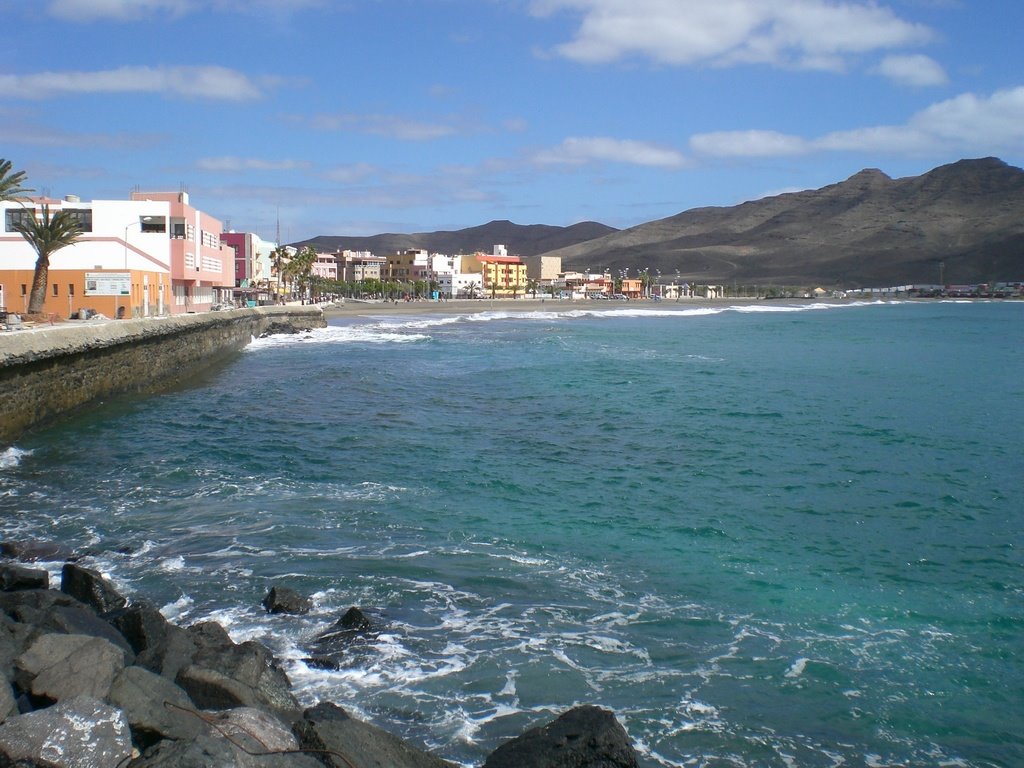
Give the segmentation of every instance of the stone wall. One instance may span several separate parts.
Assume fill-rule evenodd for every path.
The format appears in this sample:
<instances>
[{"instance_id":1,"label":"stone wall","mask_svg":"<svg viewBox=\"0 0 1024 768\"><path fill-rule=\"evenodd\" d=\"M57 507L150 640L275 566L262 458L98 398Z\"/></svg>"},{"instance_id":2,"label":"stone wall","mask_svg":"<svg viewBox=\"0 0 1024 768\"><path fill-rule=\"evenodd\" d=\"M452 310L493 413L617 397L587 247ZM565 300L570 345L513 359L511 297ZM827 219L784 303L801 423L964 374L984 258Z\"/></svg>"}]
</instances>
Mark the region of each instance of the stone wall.
<instances>
[{"instance_id":1,"label":"stone wall","mask_svg":"<svg viewBox=\"0 0 1024 768\"><path fill-rule=\"evenodd\" d=\"M10 444L26 431L94 401L129 392L154 392L177 385L236 352L265 332L302 331L327 325L319 307L282 306L124 321L64 323L36 330L0 333L0 445Z\"/></svg>"}]
</instances>

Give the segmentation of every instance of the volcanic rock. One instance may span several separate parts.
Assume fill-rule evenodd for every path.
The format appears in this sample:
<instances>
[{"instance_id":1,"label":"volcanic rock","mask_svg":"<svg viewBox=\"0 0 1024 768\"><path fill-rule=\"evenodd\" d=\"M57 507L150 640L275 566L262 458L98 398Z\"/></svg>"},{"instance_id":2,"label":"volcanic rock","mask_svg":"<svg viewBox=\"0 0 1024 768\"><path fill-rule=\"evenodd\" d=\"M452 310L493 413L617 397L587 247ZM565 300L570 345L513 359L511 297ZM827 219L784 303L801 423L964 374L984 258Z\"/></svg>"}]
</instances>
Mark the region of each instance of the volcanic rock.
<instances>
[{"instance_id":1,"label":"volcanic rock","mask_svg":"<svg viewBox=\"0 0 1024 768\"><path fill-rule=\"evenodd\" d=\"M10 718L0 725L0 765L55 768L79 768L124 765L133 752L129 727L123 713L93 698L82 696L63 701L51 707Z\"/></svg>"},{"instance_id":2,"label":"volcanic rock","mask_svg":"<svg viewBox=\"0 0 1024 768\"><path fill-rule=\"evenodd\" d=\"M65 563L62 569L61 591L76 598L80 601L92 606L101 613L125 606L128 601L97 571L80 566L74 563Z\"/></svg>"},{"instance_id":3,"label":"volcanic rock","mask_svg":"<svg viewBox=\"0 0 1024 768\"><path fill-rule=\"evenodd\" d=\"M498 748L485 761L483 768L637 768L638 760L627 733L611 712L594 706L586 705L570 710L549 724L532 729Z\"/></svg>"},{"instance_id":4,"label":"volcanic rock","mask_svg":"<svg viewBox=\"0 0 1024 768\"><path fill-rule=\"evenodd\" d=\"M328 703L322 703L305 711L301 720L293 726L303 748L323 751L321 758L324 764L332 768L455 768L452 764L421 751L395 736L372 725L352 718L339 706Z\"/></svg>"},{"instance_id":5,"label":"volcanic rock","mask_svg":"<svg viewBox=\"0 0 1024 768\"><path fill-rule=\"evenodd\" d=\"M309 598L301 596L298 592L287 587L276 586L271 588L269 592L262 602L263 607L270 613L305 614L311 610L312 602Z\"/></svg>"}]
</instances>

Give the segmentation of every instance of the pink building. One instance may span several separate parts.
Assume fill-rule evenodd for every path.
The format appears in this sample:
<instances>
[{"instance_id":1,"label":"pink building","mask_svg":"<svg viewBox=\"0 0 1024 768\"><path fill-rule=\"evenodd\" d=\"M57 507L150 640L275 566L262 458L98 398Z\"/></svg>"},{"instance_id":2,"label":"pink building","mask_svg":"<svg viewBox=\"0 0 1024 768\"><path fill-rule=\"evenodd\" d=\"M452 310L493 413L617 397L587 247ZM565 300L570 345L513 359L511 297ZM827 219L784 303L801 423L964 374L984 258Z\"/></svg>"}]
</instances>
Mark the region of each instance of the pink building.
<instances>
[{"instance_id":1,"label":"pink building","mask_svg":"<svg viewBox=\"0 0 1024 768\"><path fill-rule=\"evenodd\" d=\"M220 238L223 226L221 221L191 206L186 192L132 192L132 201L156 201L168 203L169 208L167 222L141 222L142 231L158 232L163 225L170 240L170 270L171 286L170 309L171 314L206 311L222 300L229 300L235 283L235 266L232 249L222 249Z\"/></svg>"}]
</instances>

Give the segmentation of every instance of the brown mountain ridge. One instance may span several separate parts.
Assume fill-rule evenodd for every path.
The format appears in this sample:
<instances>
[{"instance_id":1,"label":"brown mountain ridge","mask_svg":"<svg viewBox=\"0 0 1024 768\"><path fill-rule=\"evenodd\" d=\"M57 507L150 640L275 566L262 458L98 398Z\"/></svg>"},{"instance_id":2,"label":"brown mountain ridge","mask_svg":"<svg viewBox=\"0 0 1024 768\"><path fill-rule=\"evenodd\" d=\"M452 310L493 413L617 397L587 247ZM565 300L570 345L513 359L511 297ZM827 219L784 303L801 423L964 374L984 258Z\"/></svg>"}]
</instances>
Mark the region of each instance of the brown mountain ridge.
<instances>
[{"instance_id":1,"label":"brown mountain ridge","mask_svg":"<svg viewBox=\"0 0 1024 768\"><path fill-rule=\"evenodd\" d=\"M297 247L312 245L320 252L335 252L339 250L370 251L380 256L412 249L426 249L433 253L491 253L494 244L507 244L510 255L531 256L598 238L618 230L596 222L583 222L567 227L543 225L519 225L505 220L461 230L411 234L382 234L365 237L322 235L293 245Z\"/></svg>"},{"instance_id":2,"label":"brown mountain ridge","mask_svg":"<svg viewBox=\"0 0 1024 768\"><path fill-rule=\"evenodd\" d=\"M875 168L864 170L842 182L819 189L773 196L727 208L699 208L551 252L562 258L565 268L647 269L668 276L704 283L816 284L848 288L907 284L972 283L1024 280L1024 171L995 158L957 161L918 176L894 180Z\"/></svg>"}]
</instances>

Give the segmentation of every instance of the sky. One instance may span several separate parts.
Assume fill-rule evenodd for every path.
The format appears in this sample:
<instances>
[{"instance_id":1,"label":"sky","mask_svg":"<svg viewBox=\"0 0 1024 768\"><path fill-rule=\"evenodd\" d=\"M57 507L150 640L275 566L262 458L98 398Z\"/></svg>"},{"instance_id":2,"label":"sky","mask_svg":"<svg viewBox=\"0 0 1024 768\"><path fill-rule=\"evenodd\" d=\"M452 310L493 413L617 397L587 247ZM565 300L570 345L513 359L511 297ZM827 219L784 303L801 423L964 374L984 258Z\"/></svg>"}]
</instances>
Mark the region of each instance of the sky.
<instances>
[{"instance_id":1,"label":"sky","mask_svg":"<svg viewBox=\"0 0 1024 768\"><path fill-rule=\"evenodd\" d=\"M824 187L871 167L900 179L964 158L996 156L1015 166L1024 165L1024 3L1019 0L25 0L0 0L0 155L28 174L28 186L56 197L125 200L132 190L188 191L193 205L224 221L227 228L289 243L320 235L364 235L462 229L496 220L563 226L590 220L622 229L702 206L729 206L783 192Z\"/></svg>"}]
</instances>

